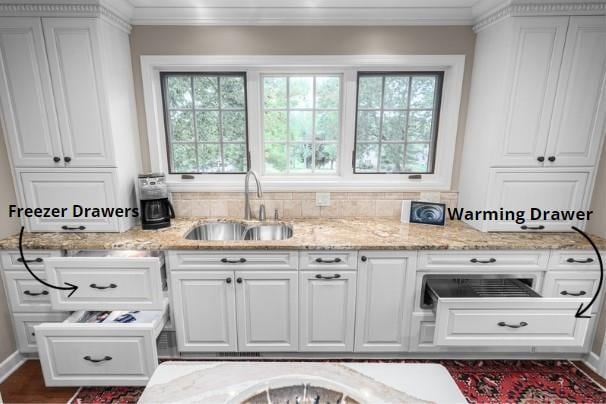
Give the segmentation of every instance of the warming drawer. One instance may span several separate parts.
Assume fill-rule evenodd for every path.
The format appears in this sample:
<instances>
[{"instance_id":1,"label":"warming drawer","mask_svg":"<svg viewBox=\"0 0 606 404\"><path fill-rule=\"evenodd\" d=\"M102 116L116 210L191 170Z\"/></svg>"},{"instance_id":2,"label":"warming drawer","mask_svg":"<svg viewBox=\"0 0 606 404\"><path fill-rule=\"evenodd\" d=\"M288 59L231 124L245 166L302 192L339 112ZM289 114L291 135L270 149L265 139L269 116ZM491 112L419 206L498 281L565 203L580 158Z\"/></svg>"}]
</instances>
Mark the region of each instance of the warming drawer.
<instances>
[{"instance_id":1,"label":"warming drawer","mask_svg":"<svg viewBox=\"0 0 606 404\"><path fill-rule=\"evenodd\" d=\"M434 343L439 346L556 346L581 347L584 343L590 318L574 318L580 303L587 304L591 297L577 298L545 298L540 295L521 279L505 277L482 277L476 276L449 278L428 276L425 283L424 297L426 304L430 305L436 316Z\"/></svg>"}]
</instances>

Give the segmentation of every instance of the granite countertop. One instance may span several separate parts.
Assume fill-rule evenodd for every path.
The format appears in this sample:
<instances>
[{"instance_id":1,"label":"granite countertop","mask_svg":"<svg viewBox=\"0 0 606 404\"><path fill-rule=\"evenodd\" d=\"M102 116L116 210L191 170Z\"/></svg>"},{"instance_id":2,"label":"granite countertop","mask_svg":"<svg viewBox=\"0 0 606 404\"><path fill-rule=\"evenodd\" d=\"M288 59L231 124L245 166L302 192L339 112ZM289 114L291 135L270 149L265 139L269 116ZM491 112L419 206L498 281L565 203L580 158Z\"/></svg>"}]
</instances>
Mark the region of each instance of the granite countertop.
<instances>
[{"instance_id":1,"label":"granite countertop","mask_svg":"<svg viewBox=\"0 0 606 404\"><path fill-rule=\"evenodd\" d=\"M142 230L138 227L123 233L25 233L23 244L25 249L63 249L67 250L88 249L159 250L235 249L292 249L397 250L416 250L439 249L464 250L477 249L590 249L588 242L577 233L482 233L461 222L455 221L448 222L444 227L414 224L402 224L397 220L385 218L309 219L296 219L282 221L293 226L294 236L288 240L272 241L207 241L185 240L184 235L199 223L220 221L231 219L185 218L177 218L171 227L159 230ZM0 240L0 249L18 249L18 234ZM600 249L606 250L606 240L598 237L592 237ZM240 219L232 219L245 222Z\"/></svg>"}]
</instances>

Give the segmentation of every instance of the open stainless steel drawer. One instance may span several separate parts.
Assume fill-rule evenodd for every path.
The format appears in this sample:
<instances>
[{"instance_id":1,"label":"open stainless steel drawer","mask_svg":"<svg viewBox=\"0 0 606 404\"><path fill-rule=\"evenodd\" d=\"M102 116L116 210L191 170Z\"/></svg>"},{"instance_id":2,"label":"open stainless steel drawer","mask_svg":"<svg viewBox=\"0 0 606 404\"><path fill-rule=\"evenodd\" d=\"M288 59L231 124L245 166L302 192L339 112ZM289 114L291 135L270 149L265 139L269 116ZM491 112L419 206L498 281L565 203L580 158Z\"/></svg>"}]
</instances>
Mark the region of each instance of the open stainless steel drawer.
<instances>
[{"instance_id":1,"label":"open stainless steel drawer","mask_svg":"<svg viewBox=\"0 0 606 404\"><path fill-rule=\"evenodd\" d=\"M435 345L444 346L583 346L590 319L575 317L579 305L588 303L591 298L545 298L540 295L521 279L493 276L468 276L460 277L428 276L425 282L424 300L427 305L431 306L436 316L436 324L434 338Z\"/></svg>"}]
</instances>

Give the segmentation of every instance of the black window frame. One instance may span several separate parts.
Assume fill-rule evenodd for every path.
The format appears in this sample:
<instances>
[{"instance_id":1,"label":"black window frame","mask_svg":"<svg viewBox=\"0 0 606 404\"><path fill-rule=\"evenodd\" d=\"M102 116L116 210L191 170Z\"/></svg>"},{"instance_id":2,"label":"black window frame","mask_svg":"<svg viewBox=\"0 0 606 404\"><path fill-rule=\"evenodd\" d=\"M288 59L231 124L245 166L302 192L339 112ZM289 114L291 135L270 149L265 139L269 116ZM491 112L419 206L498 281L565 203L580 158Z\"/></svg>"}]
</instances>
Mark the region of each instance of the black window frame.
<instances>
[{"instance_id":1,"label":"black window frame","mask_svg":"<svg viewBox=\"0 0 606 404\"><path fill-rule=\"evenodd\" d=\"M245 174L250 170L251 162L249 139L248 95L247 90L247 73L243 71L226 72L172 71L161 71L160 76L161 91L165 136L167 161L168 165L167 169L169 174L176 175L240 175ZM244 143L245 147L246 167L244 171L232 172L226 172L222 171L214 172L186 171L183 172L173 171L172 158L171 154L172 148L172 144L170 138L170 121L167 94L166 81L167 77L180 75L185 76L195 76L236 76L243 77L244 83L244 102L245 124L245 139ZM195 105L193 103L191 111L195 111ZM193 118L195 128L195 112ZM221 132L220 137L224 136ZM198 145L197 139L195 144ZM192 84L192 92L193 90L193 82ZM195 137L197 135L194 130Z\"/></svg>"},{"instance_id":2,"label":"black window frame","mask_svg":"<svg viewBox=\"0 0 606 404\"><path fill-rule=\"evenodd\" d=\"M440 113L441 113L441 104L443 89L444 71L358 71L356 81L356 91L354 141L354 146L352 158L352 168L353 174L368 175L424 175L435 174L435 166ZM357 171L356 162L358 142L358 126L360 78L364 76L391 76L401 75L412 76L436 76L436 83L434 99L434 104L432 120L433 137L430 144L428 164L429 162L431 169L425 172L405 171L400 171L396 172L390 171L380 171L380 152L378 158L377 171ZM384 111L381 107L381 119ZM410 108L405 109L410 112ZM382 136L382 132L378 136ZM408 142L403 143L408 145ZM383 143L378 141L377 143Z\"/></svg>"}]
</instances>

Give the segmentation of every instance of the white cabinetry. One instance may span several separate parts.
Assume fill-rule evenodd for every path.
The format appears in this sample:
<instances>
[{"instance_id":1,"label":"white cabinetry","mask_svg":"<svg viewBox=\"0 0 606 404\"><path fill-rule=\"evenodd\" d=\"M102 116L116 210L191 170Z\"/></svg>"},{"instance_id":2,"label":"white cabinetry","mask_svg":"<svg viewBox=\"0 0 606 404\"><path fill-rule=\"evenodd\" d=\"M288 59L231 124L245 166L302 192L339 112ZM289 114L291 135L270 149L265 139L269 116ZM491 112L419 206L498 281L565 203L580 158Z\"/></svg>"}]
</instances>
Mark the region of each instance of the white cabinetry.
<instances>
[{"instance_id":1,"label":"white cabinetry","mask_svg":"<svg viewBox=\"0 0 606 404\"><path fill-rule=\"evenodd\" d=\"M238 340L238 347L240 351L280 351L285 352L298 350L298 308L297 273L293 271L236 271L236 301Z\"/></svg>"},{"instance_id":2,"label":"white cabinetry","mask_svg":"<svg viewBox=\"0 0 606 404\"><path fill-rule=\"evenodd\" d=\"M414 286L414 269L417 253L384 252L376 252L369 251L360 253L361 259L359 263L356 312L355 343L355 352L402 352L408 349L408 332Z\"/></svg>"},{"instance_id":3,"label":"white cabinetry","mask_svg":"<svg viewBox=\"0 0 606 404\"><path fill-rule=\"evenodd\" d=\"M602 16L588 16L560 17L546 16L542 17L508 17L481 30L477 38L461 177L459 206L469 210L526 210L533 207L545 210L586 210L590 204L595 172L603 142L606 119L605 80L606 66L606 19ZM484 231L567 231L573 225L583 228L586 220L550 220L522 225L507 221L469 221L470 225Z\"/></svg>"},{"instance_id":4,"label":"white cabinetry","mask_svg":"<svg viewBox=\"0 0 606 404\"><path fill-rule=\"evenodd\" d=\"M301 271L299 275L300 295L300 351L311 351L352 352L354 343L355 302L356 284L356 273L352 271Z\"/></svg>"},{"instance_id":5,"label":"white cabinetry","mask_svg":"<svg viewBox=\"0 0 606 404\"><path fill-rule=\"evenodd\" d=\"M237 351L236 316L233 271L207 271L191 272L177 271L171 273L172 301L177 340L179 351L188 352L188 351L201 352L211 351L228 352Z\"/></svg>"},{"instance_id":6,"label":"white cabinetry","mask_svg":"<svg viewBox=\"0 0 606 404\"><path fill-rule=\"evenodd\" d=\"M85 181L98 182L97 174L113 176L109 189L95 189L89 198L99 198L93 208L100 202L105 207L135 207L134 185L139 166L139 147L128 31L103 16L92 18L63 18L55 13L52 18L26 17L0 17L0 109L20 206L36 208L58 203L70 209L73 203L91 202L65 184L54 192L61 195L60 200L28 194L30 183L21 176L48 175L66 179L71 171L76 179L71 188L80 188ZM72 218L55 218L53 223L44 223L32 218L24 218L23 222L28 231L58 231L64 225L77 231L124 231L134 224L133 219L121 220L109 219L102 223L74 227Z\"/></svg>"}]
</instances>

